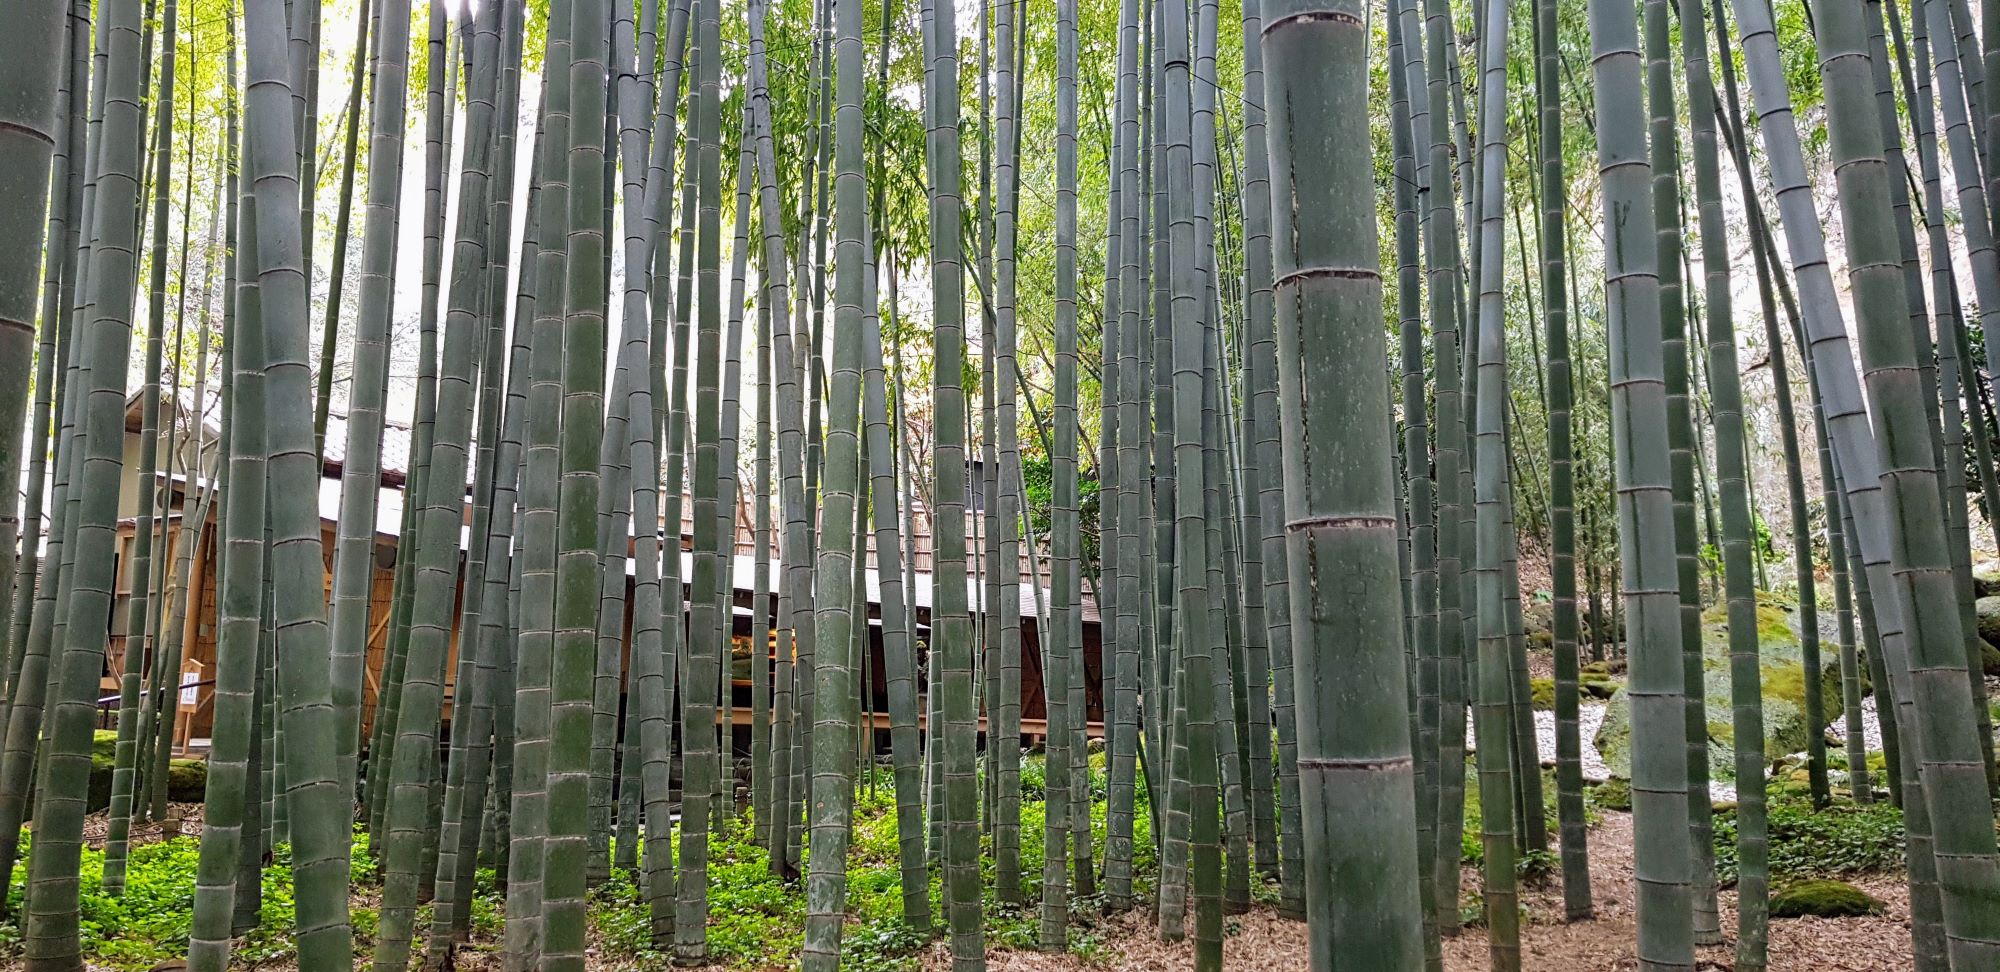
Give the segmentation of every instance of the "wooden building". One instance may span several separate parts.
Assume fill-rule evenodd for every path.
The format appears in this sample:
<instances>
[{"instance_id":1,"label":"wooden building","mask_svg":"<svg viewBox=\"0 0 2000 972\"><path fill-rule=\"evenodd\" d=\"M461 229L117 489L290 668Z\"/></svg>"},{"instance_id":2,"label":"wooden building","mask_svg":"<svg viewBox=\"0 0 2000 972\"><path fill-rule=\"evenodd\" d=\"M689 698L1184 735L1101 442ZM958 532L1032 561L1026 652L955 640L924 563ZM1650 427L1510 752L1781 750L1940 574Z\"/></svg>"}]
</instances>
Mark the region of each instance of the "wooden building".
<instances>
[{"instance_id":1,"label":"wooden building","mask_svg":"<svg viewBox=\"0 0 2000 972\"><path fill-rule=\"evenodd\" d=\"M211 734L217 621L217 543L221 518L220 504L213 504L202 524L186 522L197 511L215 449L188 449L186 467L158 479L171 495L165 547L154 555L167 557L169 592L165 607L174 613L193 605L182 631L181 706L175 729L176 744L186 753L201 754ZM407 450L408 431L393 425L386 434L385 462L378 493L370 620L363 690L363 739L374 717L389 643L395 557L404 498L400 454ZM740 751L747 752L751 712L752 628L755 570L748 504L738 503L736 552L729 572L733 589L732 706L729 715ZM1036 589L1027 572L1032 568L1045 578L1049 570L1045 559L1038 565L1024 562L1020 598L1022 642L1022 714L1024 734L1034 738L1046 732L1038 612L1048 601L1047 588ZM102 696L114 704L126 643L126 610L132 591L131 565L137 520L137 488L128 488L132 505L121 508L118 581ZM866 575L869 621L868 684L863 709L878 731L878 746L888 743L887 690L882 654L880 593L871 541ZM330 592L341 484L340 416L329 427L328 448L319 493L326 587ZM1098 611L1086 594L1082 619L1090 732L1099 733L1104 712ZM919 529L915 588L909 595L918 628L920 657L928 640L932 588L928 530ZM445 674L445 718L449 723L461 611L455 605L450 655ZM681 535L682 578L691 577L692 503L685 503ZM171 581L181 543L194 542L186 591ZM128 453L136 462L138 411L135 402L128 410ZM627 615L621 628L629 659L632 565L627 561ZM977 583L968 581L969 601L977 612L981 593ZM209 425L205 437L212 443L214 429ZM775 610L775 597L765 607Z\"/></svg>"}]
</instances>

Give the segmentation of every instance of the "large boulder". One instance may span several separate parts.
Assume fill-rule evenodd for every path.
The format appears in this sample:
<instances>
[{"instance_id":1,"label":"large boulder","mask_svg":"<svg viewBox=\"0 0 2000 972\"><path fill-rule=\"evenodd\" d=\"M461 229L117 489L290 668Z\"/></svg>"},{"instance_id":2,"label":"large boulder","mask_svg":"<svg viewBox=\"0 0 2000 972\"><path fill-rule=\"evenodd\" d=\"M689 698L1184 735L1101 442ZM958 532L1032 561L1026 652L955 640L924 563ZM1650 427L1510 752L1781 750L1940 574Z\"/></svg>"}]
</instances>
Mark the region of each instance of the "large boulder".
<instances>
[{"instance_id":1,"label":"large boulder","mask_svg":"<svg viewBox=\"0 0 2000 972\"><path fill-rule=\"evenodd\" d=\"M1976 597L2000 595L2000 562L1984 561L1973 566L1971 571Z\"/></svg>"},{"instance_id":2,"label":"large boulder","mask_svg":"<svg viewBox=\"0 0 2000 972\"><path fill-rule=\"evenodd\" d=\"M1791 603L1766 592L1758 592L1757 629L1763 695L1764 751L1769 759L1804 749L1815 728L1805 718L1805 677L1796 610ZM1725 607L1717 604L1702 615L1703 681L1712 778L1734 780L1734 734L1730 674L1729 639ZM1631 734L1630 711L1624 687L1614 692L1594 742L1612 775L1629 778L1631 763ZM1837 717L1840 707L1838 656L1833 640L1821 639L1821 681L1827 718Z\"/></svg>"},{"instance_id":3,"label":"large boulder","mask_svg":"<svg viewBox=\"0 0 2000 972\"><path fill-rule=\"evenodd\" d=\"M1993 646L2000 641L2000 594L1980 596L1975 602L1975 609L1978 632L1982 641L1983 670L1986 674L2000 676L2000 650Z\"/></svg>"},{"instance_id":4,"label":"large boulder","mask_svg":"<svg viewBox=\"0 0 2000 972\"><path fill-rule=\"evenodd\" d=\"M91 754L91 769L86 797L86 812L94 812L109 808L116 758L117 731L113 730L94 730ZM171 759L168 773L168 799L173 802L202 802L205 798L207 762L199 759Z\"/></svg>"},{"instance_id":5,"label":"large boulder","mask_svg":"<svg viewBox=\"0 0 2000 972\"><path fill-rule=\"evenodd\" d=\"M1539 596L1523 599L1522 615L1525 632L1532 640L1537 633L1552 634L1554 621L1554 606L1552 601L1544 600Z\"/></svg>"}]
</instances>

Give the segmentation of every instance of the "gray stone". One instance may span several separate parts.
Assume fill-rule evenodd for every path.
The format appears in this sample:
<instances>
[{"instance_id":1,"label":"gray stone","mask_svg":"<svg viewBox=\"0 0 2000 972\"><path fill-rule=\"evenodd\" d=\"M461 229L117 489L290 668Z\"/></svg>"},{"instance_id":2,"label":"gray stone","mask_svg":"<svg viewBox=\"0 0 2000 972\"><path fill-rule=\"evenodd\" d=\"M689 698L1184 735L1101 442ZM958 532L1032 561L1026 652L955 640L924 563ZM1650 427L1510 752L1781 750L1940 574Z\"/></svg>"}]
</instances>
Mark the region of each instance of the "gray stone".
<instances>
[{"instance_id":1,"label":"gray stone","mask_svg":"<svg viewBox=\"0 0 2000 972\"><path fill-rule=\"evenodd\" d=\"M1798 630L1798 616L1793 605L1771 594L1760 591L1757 605L1759 656L1763 687L1764 751L1768 760L1804 749L1816 727L1810 726L1804 712L1804 665ZM1703 679L1711 779L1734 780L1734 733L1730 678L1729 639L1724 605L1716 605L1702 615ZM1631 765L1630 708L1623 686L1612 697L1594 742L1613 776L1629 778ZM1821 640L1821 679L1827 719L1838 716L1840 701L1837 645L1829 639Z\"/></svg>"}]
</instances>

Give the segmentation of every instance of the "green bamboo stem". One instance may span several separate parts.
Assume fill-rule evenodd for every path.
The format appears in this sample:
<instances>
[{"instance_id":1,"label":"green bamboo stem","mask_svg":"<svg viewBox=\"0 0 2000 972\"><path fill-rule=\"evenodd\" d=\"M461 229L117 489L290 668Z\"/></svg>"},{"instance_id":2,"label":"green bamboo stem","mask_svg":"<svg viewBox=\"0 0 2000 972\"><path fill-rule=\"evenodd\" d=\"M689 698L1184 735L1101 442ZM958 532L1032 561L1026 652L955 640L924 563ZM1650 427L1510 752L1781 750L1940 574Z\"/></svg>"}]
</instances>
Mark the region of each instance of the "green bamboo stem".
<instances>
[{"instance_id":1,"label":"green bamboo stem","mask_svg":"<svg viewBox=\"0 0 2000 972\"><path fill-rule=\"evenodd\" d=\"M563 349L561 300L567 261L566 239L570 215L568 180L552 177L566 163L570 120L568 63L571 59L569 4L552 7L544 57L543 115L539 124L537 162L545 176L535 197L534 311L531 322L530 384L522 474L520 633L516 658L514 780L510 811L509 877L505 949L512 972L537 968L545 946L550 795L554 607L556 592L556 549ZM528 253L523 253L523 277L529 276Z\"/></svg>"},{"instance_id":2,"label":"green bamboo stem","mask_svg":"<svg viewBox=\"0 0 2000 972\"><path fill-rule=\"evenodd\" d=\"M1115 518L1115 578L1110 715L1114 729L1108 749L1106 839L1104 858L1104 883L1110 909L1127 911L1132 905L1133 836L1140 721L1140 580L1145 560L1138 524L1147 495L1140 486L1140 402L1144 396L1138 357L1144 296L1140 284L1143 249L1140 226L1143 203L1139 195L1139 132L1136 85L1139 38L1137 0L1127 0L1120 5L1117 62L1117 164L1115 198L1118 203L1118 285L1120 296L1114 396L1118 404L1118 425Z\"/></svg>"},{"instance_id":3,"label":"green bamboo stem","mask_svg":"<svg viewBox=\"0 0 2000 972\"><path fill-rule=\"evenodd\" d=\"M585 957L585 894L590 854L588 829L594 707L596 582L600 568L597 503L601 485L593 455L603 433L605 284L603 255L608 227L603 225L606 82L609 8L600 0L575 0L570 38L567 226L563 286L563 338L560 473L556 520L556 593L551 674L548 823L543 880L543 967L551 969L581 969Z\"/></svg>"},{"instance_id":4,"label":"green bamboo stem","mask_svg":"<svg viewBox=\"0 0 2000 972\"><path fill-rule=\"evenodd\" d=\"M155 550L156 494L171 490L171 476L163 488L159 478L158 439L166 294L167 249L172 175L172 146L175 97L175 66L179 43L163 44L158 84L151 106L155 112L152 169L153 182L148 321L142 378L138 468L129 472L135 479L134 493L142 503L134 528L128 579L131 594L125 606L116 746L102 882L107 894L122 894L133 798L138 772L138 706L142 671L153 649L150 624L151 580ZM162 30L171 38L177 35L178 3L167 0L162 13Z\"/></svg>"},{"instance_id":5,"label":"green bamboo stem","mask_svg":"<svg viewBox=\"0 0 2000 972\"><path fill-rule=\"evenodd\" d=\"M419 518L409 655L392 754L382 919L375 959L377 969L402 969L408 960L419 883L427 874L447 877L437 882L439 922L450 936L461 825L449 819L462 799L464 740L484 728L478 711L491 705L480 700L476 674L481 638L464 638L453 706L454 740L461 784L459 801L447 795L435 869L425 868L433 772L451 772L437 766L438 729L443 699L442 680L458 587L458 535L464 521L465 485L469 468L481 345L487 325L475 311L489 284L483 273L454 273L446 322L430 472ZM492 235L488 212L493 119L500 45L497 12L478 16L474 44L473 89L470 96L453 261L459 267L484 267ZM483 547L483 530L472 534ZM482 580L468 573L467 584Z\"/></svg>"},{"instance_id":6,"label":"green bamboo stem","mask_svg":"<svg viewBox=\"0 0 2000 972\"><path fill-rule=\"evenodd\" d=\"M1403 415L1403 452L1410 561L1409 645L1415 686L1413 752L1416 762L1416 813L1418 869L1421 875L1435 874L1439 726L1436 658L1438 586L1435 485L1431 477L1428 405L1425 384L1421 247L1417 193L1419 178L1411 95L1413 74L1421 71L1413 39L1422 40L1412 3L1399 1L1390 9L1391 133L1397 175L1396 192L1397 302L1400 338L1400 386ZM1434 880L1420 880L1418 893L1424 921L1425 968L1442 969L1440 918ZM1253 241L1245 251L1255 253Z\"/></svg>"},{"instance_id":7,"label":"green bamboo stem","mask_svg":"<svg viewBox=\"0 0 2000 972\"><path fill-rule=\"evenodd\" d=\"M1295 659L1297 684L1311 693L1299 710L1299 759L1313 968L1330 969L1361 961L1379 968L1416 969L1424 962L1414 823L1409 813L1414 771L1409 746L1399 583L1396 579L1389 404L1379 392L1384 348L1374 206L1354 204L1369 199L1368 115L1355 101L1366 97L1366 35L1362 13L1343 4L1269 3L1263 10L1267 97L1275 124L1269 125L1274 221L1278 375L1281 393L1290 577L1301 597L1292 604L1294 629L1308 635ZM1358 631L1373 649L1340 660L1353 678L1319 678L1332 644ZM1342 563L1367 596L1339 595L1307 579ZM1370 459L1319 466L1323 453L1304 448L1321 440L1350 442L1337 453ZM1363 684L1395 686L1395 691L1358 691ZM1348 147L1321 156L1320 145Z\"/></svg>"},{"instance_id":8,"label":"green bamboo stem","mask_svg":"<svg viewBox=\"0 0 2000 972\"><path fill-rule=\"evenodd\" d=\"M1658 271L1663 341L1681 640L1686 710L1683 733L1687 751L1690 846L1694 853L1692 895L1696 944L1713 944L1721 941L1714 875L1707 719L1702 680L1699 536L1695 513L1695 436L1689 401L1686 306L1683 302L1683 248L1681 240L1680 163L1666 0L1645 3L1643 28L1647 65L1647 106L1651 121L1649 139L1654 214L1659 236Z\"/></svg>"},{"instance_id":9,"label":"green bamboo stem","mask_svg":"<svg viewBox=\"0 0 2000 972\"><path fill-rule=\"evenodd\" d=\"M136 287L136 225L129 217L137 203L139 96L144 70L131 45L137 38L137 6L116 3L103 13L114 44L100 85L116 96L105 98L96 189L99 199L93 215L88 328L76 350L85 383L76 387L76 413L88 429L122 428L123 374L131 337L130 298ZM22 931L32 968L72 967L79 959L77 883L95 696L103 661L103 646L97 638L60 639L64 649L55 667L58 689L51 693L49 741ZM79 631L104 631L110 614L115 563L117 482L122 473L122 442L102 433L77 440L76 518L66 527L74 532L75 551L66 543L64 554L79 565L78 574L65 578L67 624ZM43 223L38 212L29 218L30 233Z\"/></svg>"},{"instance_id":10,"label":"green bamboo stem","mask_svg":"<svg viewBox=\"0 0 2000 972\"><path fill-rule=\"evenodd\" d=\"M1558 811L1565 917L1574 922L1595 914L1589 870L1588 835L1583 803L1577 684L1578 616L1577 612L1572 367L1570 358L1569 313L1565 274L1572 267L1567 246L1567 186L1564 163L1557 10L1554 0L1540 0L1535 7L1538 177L1540 276L1548 364L1547 393L1553 604Z\"/></svg>"},{"instance_id":11,"label":"green bamboo stem","mask_svg":"<svg viewBox=\"0 0 2000 972\"><path fill-rule=\"evenodd\" d=\"M966 418L961 369L963 358L963 261L957 233L949 231L961 223L962 203L959 191L958 47L954 19L937 15L925 37L927 158L930 164L931 285L933 294L934 466L936 505L931 648L939 654L933 691L938 693L944 794L945 905L951 929L953 966L957 972L972 972L985 968L978 876L977 781L974 768L975 722L972 673L973 635L966 600L964 514L966 447L958 432Z\"/></svg>"},{"instance_id":12,"label":"green bamboo stem","mask_svg":"<svg viewBox=\"0 0 2000 972\"><path fill-rule=\"evenodd\" d=\"M72 169L81 169L81 60L88 18L53 6L9 12L20 19L7 25L10 51L3 81L20 96L8 106L9 121L0 150L10 161L0 186L0 197L13 201L7 208L11 237L25 242L0 263L0 361L0 429L16 430L29 420L30 476L24 514L17 519L15 503L22 470L21 437L10 433L0 448L0 494L10 498L0 510L0 638L0 664L11 677L31 619L37 559L56 337L61 328L63 282L74 273L65 239L76 234ZM33 412L28 409L31 377L37 392ZM39 358L35 320L38 310L42 321ZM0 714L15 695L10 684Z\"/></svg>"},{"instance_id":13,"label":"green bamboo stem","mask_svg":"<svg viewBox=\"0 0 2000 972\"><path fill-rule=\"evenodd\" d=\"M1442 915L1455 911L1459 898L1465 759L1466 710L1464 646L1469 572L1463 568L1472 538L1463 527L1470 505L1465 474L1465 422L1460 376L1460 316L1457 296L1463 264L1459 250L1457 214L1450 167L1452 146L1446 85L1446 49L1451 29L1447 7L1436 0L1425 0L1425 109L1413 112L1412 125L1417 143L1428 145L1428 160L1419 170L1430 204L1424 227L1435 376L1436 439L1435 476L1438 485L1438 565L1440 577L1438 620L1439 767L1435 901ZM1412 91L1418 75L1412 58Z\"/></svg>"},{"instance_id":14,"label":"green bamboo stem","mask_svg":"<svg viewBox=\"0 0 2000 972\"><path fill-rule=\"evenodd\" d=\"M891 720L891 744L897 806L898 846L904 920L918 929L928 929L931 921L922 814L921 751L918 722L917 665L902 542L897 520L898 491L892 453L894 448L883 363L881 323L873 313L874 302L863 299L864 320L861 354L864 363L862 413L867 429L866 446L873 501L871 505L883 636L883 669ZM882 269L893 276L894 265L885 265Z\"/></svg>"},{"instance_id":15,"label":"green bamboo stem","mask_svg":"<svg viewBox=\"0 0 2000 972\"><path fill-rule=\"evenodd\" d=\"M247 244L256 237L247 215L231 256L239 289L228 295L237 313L224 319L224 413L229 429L226 451L228 482L218 546L221 550L218 601L217 679L213 691L215 743L211 746L188 960L190 969L221 972L229 963L239 873L255 849L255 803L249 792L255 765L255 704L264 547L263 384L258 362L262 355L262 334L254 298L258 279L252 271ZM231 216L237 213L235 168L226 164ZM228 78L237 75L233 43L228 56ZM235 135L233 110L228 128Z\"/></svg>"},{"instance_id":16,"label":"green bamboo stem","mask_svg":"<svg viewBox=\"0 0 2000 972\"><path fill-rule=\"evenodd\" d=\"M1043 950L1062 950L1067 942L1069 895L1066 869L1071 807L1077 783L1071 771L1071 725L1081 725L1086 713L1069 709L1069 657L1073 633L1077 652L1081 650L1079 551L1076 470L1077 357L1076 294L1076 213L1077 45L1075 0L1059 0L1056 13L1057 137L1055 389L1051 511L1052 589L1052 625L1040 630L1049 728L1045 759L1046 799L1043 882L1038 943ZM1080 796L1086 806L1090 798L1086 771Z\"/></svg>"},{"instance_id":17,"label":"green bamboo stem","mask_svg":"<svg viewBox=\"0 0 2000 972\"><path fill-rule=\"evenodd\" d=\"M1645 851L1637 857L1637 952L1641 969L1687 968L1694 963L1686 756L1686 710L1680 610L1675 578L1671 479L1659 291L1659 260L1649 188L1651 173L1644 128L1636 111L1641 93L1638 34L1630 6L1593 1L1590 10L1597 104L1606 110L1598 116L1598 158L1608 245L1605 278L1613 352L1610 361L1619 515L1630 673L1628 687L1634 731L1633 784L1635 843Z\"/></svg>"},{"instance_id":18,"label":"green bamboo stem","mask_svg":"<svg viewBox=\"0 0 2000 972\"><path fill-rule=\"evenodd\" d=\"M1507 360L1502 283L1504 273L1505 77L1508 6L1506 0L1498 0L1487 11L1482 55L1479 244L1474 248L1478 286L1477 364L1479 376L1474 414L1477 535L1474 572L1478 594L1478 645L1474 728L1479 746L1478 779L1482 813L1482 890L1489 933L1489 961L1495 970L1520 968L1515 854L1514 815L1503 810L1514 806L1519 764L1510 753L1509 738L1514 735L1509 627L1505 603L1509 586L1503 561L1514 542L1510 524L1511 493L1506 476L1505 405L1507 398ZM1530 746L1530 741L1517 739L1515 745Z\"/></svg>"},{"instance_id":19,"label":"green bamboo stem","mask_svg":"<svg viewBox=\"0 0 2000 972\"><path fill-rule=\"evenodd\" d=\"M1729 627L1731 692L1736 755L1738 888L1737 965L1758 970L1766 963L1769 873L1765 809L1762 692L1755 590L1750 552L1751 515L1747 484L1748 463L1743 420L1743 395L1737 358L1731 299L1731 268L1717 144L1717 111L1705 32L1698 28L1704 14L1697 0L1680 3L1681 20L1692 27L1681 34L1693 139L1703 275L1703 303L1709 325L1709 389L1713 398L1718 483L1722 509L1723 555Z\"/></svg>"}]
</instances>

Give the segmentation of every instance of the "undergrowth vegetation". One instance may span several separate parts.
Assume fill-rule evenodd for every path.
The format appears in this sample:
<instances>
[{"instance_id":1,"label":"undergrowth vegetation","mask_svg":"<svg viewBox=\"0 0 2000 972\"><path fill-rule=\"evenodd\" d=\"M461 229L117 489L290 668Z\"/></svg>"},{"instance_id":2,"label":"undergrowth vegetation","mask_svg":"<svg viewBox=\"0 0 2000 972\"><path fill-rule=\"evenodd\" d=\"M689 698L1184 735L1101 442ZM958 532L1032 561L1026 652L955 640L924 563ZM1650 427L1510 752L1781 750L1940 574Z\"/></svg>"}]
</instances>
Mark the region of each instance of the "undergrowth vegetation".
<instances>
[{"instance_id":1,"label":"undergrowth vegetation","mask_svg":"<svg viewBox=\"0 0 2000 972\"><path fill-rule=\"evenodd\" d=\"M191 925L199 839L184 836L132 846L123 896L108 896L102 886L103 852L85 847L81 864L82 945L93 965L137 972L185 957ZM751 842L752 822L748 812L711 837L709 935L712 961L734 969L760 969L796 963L807 910L802 886L771 875L765 850ZM920 951L935 938L903 921L893 779L885 770L859 782L846 897L850 922L844 936L843 968L863 972L904 972L918 967ZM594 940L607 960L647 967L664 967L672 956L652 948L642 873L619 869L592 893L589 914ZM292 958L293 892L290 845L278 844L263 872L260 925L237 941L236 962L245 967ZM994 948L1032 949L1038 944L1035 906L1002 906L994 897L991 848L983 859L987 943ZM380 880L365 837L358 832L352 846L353 916L358 956L373 952ZM504 895L490 866L477 871L472 904L472 951L497 953L504 930ZM1150 897L1157 867L1147 795L1141 785L1135 807L1135 892ZM1102 951L1102 937L1093 929L1103 909L1098 897L1073 897L1069 951L1085 959ZM1043 760L1033 755L1023 760L1022 832L1039 834L1044 824ZM7 893L7 916L0 919L0 957L20 954L19 921L27 879L26 857L15 869ZM1096 751L1090 758L1094 844L1101 856L1106 822L1104 754ZM1024 899L1038 900L1043 856L1040 840L1027 840L1021 846ZM929 890L935 923L942 927L941 880L934 869ZM417 914L416 928L429 927L429 905ZM1275 904L1275 888L1258 888Z\"/></svg>"},{"instance_id":2,"label":"undergrowth vegetation","mask_svg":"<svg viewBox=\"0 0 2000 972\"><path fill-rule=\"evenodd\" d=\"M124 895L108 896L101 887L102 851L84 849L81 886L83 947L95 965L136 972L183 957L191 924L198 841L191 836L133 846ZM713 962L746 971L795 963L807 911L802 887L772 875L765 850L751 842L752 822L747 812L712 837L708 934ZM921 952L937 938L903 921L893 780L885 769L859 781L849 862L843 968L863 972L908 972L919 967ZM1770 803L1770 869L1776 881L1840 877L1901 868L1903 835L1900 811L1885 802L1862 807L1842 802L1816 812L1806 801L1780 797ZM592 892L589 913L593 941L606 961L643 967L664 966L672 956L652 948L642 873L620 869ZM292 957L293 891L289 845L279 844L263 871L261 923L238 942L237 959L245 967ZM996 948L1029 949L1036 947L1036 908L1003 905L994 898L991 853L983 857L987 944ZM357 953L364 957L373 949L379 879L364 836L356 833L352 862ZM497 952L504 928L503 895L489 866L477 871L472 907L472 951ZM1103 954L1100 898L1072 897L1069 949L1081 959ZM1135 889L1143 899L1152 895L1157 868L1147 794L1141 785L1135 807ZM1032 755L1023 760L1022 831L1040 834L1044 820L1044 760ZM8 917L0 920L0 955L18 955L27 865L17 865L7 892ZM1735 809L1724 806L1715 816L1716 863L1722 883L1732 886L1737 876ZM1090 754L1094 844L1101 855L1106 806L1104 755ZM1040 840L1024 840L1021 849L1024 900L1038 900L1043 854ZM1463 862L1479 864L1482 811L1475 788L1468 788ZM1531 883L1553 876L1556 861L1549 853L1523 854L1517 869ZM1464 924L1482 922L1476 887L1467 886L1470 901L1460 912ZM941 880L934 869L928 890L936 923L941 925ZM1260 902L1275 905L1276 887L1260 881L1252 885ZM1555 829L1554 786L1547 786L1549 826ZM1595 801L1587 811L1593 824L1603 812ZM429 907L418 914L418 927L429 927Z\"/></svg>"},{"instance_id":3,"label":"undergrowth vegetation","mask_svg":"<svg viewBox=\"0 0 2000 972\"><path fill-rule=\"evenodd\" d=\"M806 907L802 889L771 875L765 850L751 842L752 823L747 814L711 837L708 937L711 960L729 967L751 969L792 964L801 946ZM846 909L851 919L843 937L842 968L859 972L900 972L918 967L920 951L935 938L903 921L893 783L889 772L878 771L859 781L847 873ZM593 894L590 916L607 958L632 960L643 967L666 963L671 956L652 948L639 874L620 870ZM1031 949L1036 946L1037 912L1033 906L1004 906L993 897L993 864L989 846L982 860L986 943L992 948ZM1135 890L1142 898L1151 895L1156 865L1146 793L1142 785L1135 800ZM1087 959L1101 951L1102 939L1092 928L1103 908L1100 898L1071 896L1070 952ZM1030 755L1022 762L1022 832L1040 834L1045 821L1043 759ZM1106 820L1104 756L1100 751L1090 757L1094 845L1101 855ZM1024 840L1020 849L1024 900L1037 901L1044 855L1040 840ZM942 928L941 878L933 868L929 889L934 924Z\"/></svg>"},{"instance_id":4,"label":"undergrowth vegetation","mask_svg":"<svg viewBox=\"0 0 2000 972\"><path fill-rule=\"evenodd\" d=\"M192 921L195 877L200 843L197 838L185 836L131 846L123 895L111 896L102 889L103 851L85 846L80 865L80 931L83 954L95 964L121 969L144 969L185 956ZM293 956L294 903L290 845L279 844L262 872L262 901L259 926L237 940L236 959L247 966ZM377 914L372 902L378 882L365 837L357 835L352 846L351 870L357 893L353 912L357 943L372 942ZM0 920L0 954L17 955L21 945L20 919L29 869L25 857L13 870L6 895L7 916ZM31 839L31 831L23 829L23 846Z\"/></svg>"},{"instance_id":5,"label":"undergrowth vegetation","mask_svg":"<svg viewBox=\"0 0 2000 972\"><path fill-rule=\"evenodd\" d=\"M1885 801L1864 805L1840 802L1815 810L1806 799L1773 799L1768 808L1770 872L1773 883L1806 878L1832 878L1874 871L1900 870L1903 865L1903 828L1901 811ZM1736 812L1733 808L1717 811L1714 820L1715 857L1719 881L1726 885L1734 884L1738 873Z\"/></svg>"}]
</instances>

